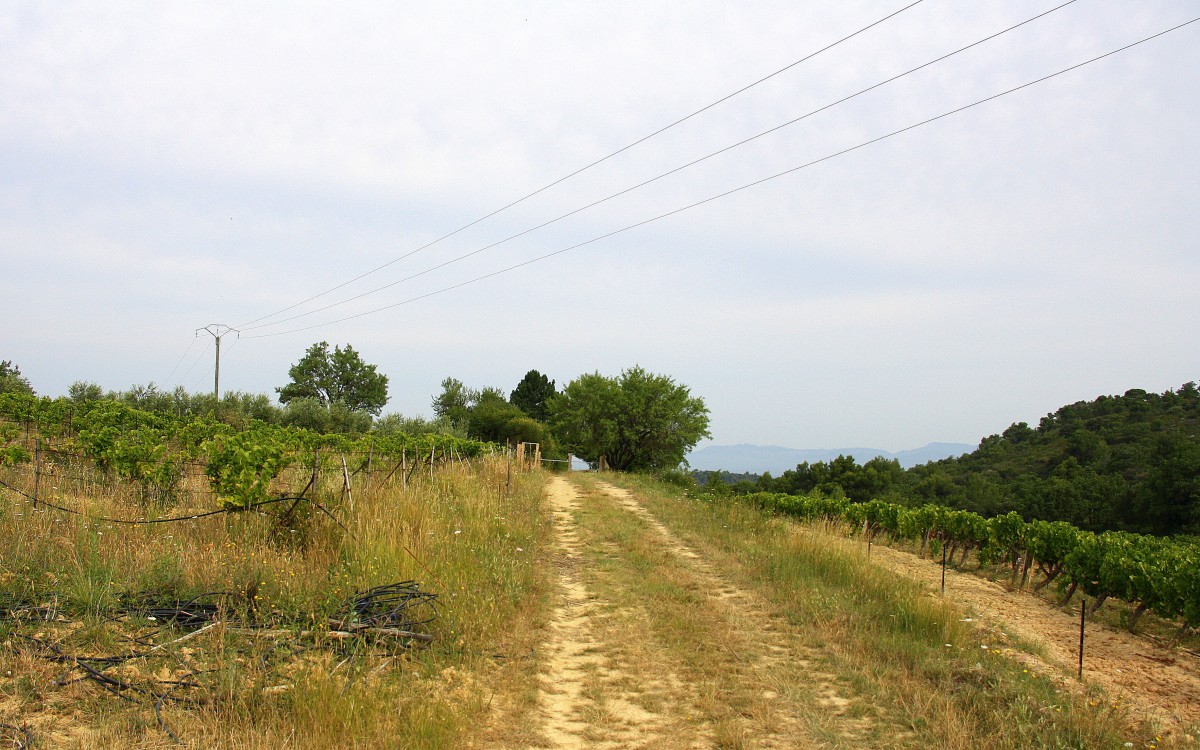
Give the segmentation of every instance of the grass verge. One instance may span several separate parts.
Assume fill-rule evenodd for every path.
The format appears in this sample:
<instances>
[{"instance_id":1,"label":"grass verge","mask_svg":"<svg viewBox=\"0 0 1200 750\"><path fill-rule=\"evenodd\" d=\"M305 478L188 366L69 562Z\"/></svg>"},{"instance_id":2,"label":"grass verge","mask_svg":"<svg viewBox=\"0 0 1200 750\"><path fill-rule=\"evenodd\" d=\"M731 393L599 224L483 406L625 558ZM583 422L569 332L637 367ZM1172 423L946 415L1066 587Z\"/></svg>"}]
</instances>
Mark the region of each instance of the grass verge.
<instances>
[{"instance_id":1,"label":"grass verge","mask_svg":"<svg viewBox=\"0 0 1200 750\"><path fill-rule=\"evenodd\" d=\"M816 533L733 501L703 501L682 497L678 489L641 477L612 477L613 481L634 490L651 513L725 575L770 603L802 637L809 654L817 653L815 671L828 675L844 696L861 705L870 746L970 748L1110 748L1155 746L1154 728L1134 725L1129 716L1089 690L1074 691L1024 668L1019 661L1000 655L1015 647L1001 632L984 633L963 622L965 613L923 592L918 586L871 565L859 549L836 533ZM824 741L840 744L835 734ZM811 731L821 738L819 725Z\"/></svg>"}]
</instances>

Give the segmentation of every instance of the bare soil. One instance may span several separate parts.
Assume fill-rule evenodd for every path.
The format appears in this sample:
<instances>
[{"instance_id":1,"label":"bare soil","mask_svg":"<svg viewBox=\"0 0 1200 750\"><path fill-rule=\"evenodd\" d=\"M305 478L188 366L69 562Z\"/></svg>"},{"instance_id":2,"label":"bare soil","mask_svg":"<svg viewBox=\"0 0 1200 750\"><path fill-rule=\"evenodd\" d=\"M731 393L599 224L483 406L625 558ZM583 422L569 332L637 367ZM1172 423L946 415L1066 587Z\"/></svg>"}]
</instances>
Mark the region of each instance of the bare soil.
<instances>
[{"instance_id":1,"label":"bare soil","mask_svg":"<svg viewBox=\"0 0 1200 750\"><path fill-rule=\"evenodd\" d=\"M598 491L643 522L660 541L654 544L685 588L696 595L696 616L708 618L711 642L695 643L697 651L711 651L724 677L714 680L683 664L651 636L633 586L618 591L613 602L604 600L587 586L586 553L573 518L582 499L578 487L559 476L550 480L547 495L557 534L559 595L542 649L543 663L535 720L539 723L539 748L698 748L721 747L796 748L828 746L831 737L837 746L854 747L869 727L857 698L843 693L832 676L820 672L794 628L753 592L738 587L649 513L630 492L599 482ZM821 726L822 739L811 736L814 721ZM730 717L727 707L732 701L741 707Z\"/></svg>"},{"instance_id":2,"label":"bare soil","mask_svg":"<svg viewBox=\"0 0 1200 750\"><path fill-rule=\"evenodd\" d=\"M650 747L679 747L668 738L673 724L687 718L672 714L687 698L682 683L671 674L661 674L654 684L640 684L622 663L622 644L611 639L606 604L589 591L582 577L583 550L572 515L579 503L579 491L562 477L552 477L546 491L556 533L559 596L542 650L546 656L538 698L538 716L543 743L539 746L556 749Z\"/></svg>"}]
</instances>

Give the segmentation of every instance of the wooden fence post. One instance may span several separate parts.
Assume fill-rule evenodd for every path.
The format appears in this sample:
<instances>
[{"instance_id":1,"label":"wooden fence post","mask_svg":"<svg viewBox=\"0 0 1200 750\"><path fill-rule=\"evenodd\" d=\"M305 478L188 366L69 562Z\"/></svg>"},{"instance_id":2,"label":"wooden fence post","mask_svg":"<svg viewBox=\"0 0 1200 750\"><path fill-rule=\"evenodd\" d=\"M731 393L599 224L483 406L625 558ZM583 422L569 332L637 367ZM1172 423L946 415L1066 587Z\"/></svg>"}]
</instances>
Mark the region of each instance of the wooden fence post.
<instances>
[{"instance_id":1,"label":"wooden fence post","mask_svg":"<svg viewBox=\"0 0 1200 750\"><path fill-rule=\"evenodd\" d=\"M349 500L349 508L352 513L354 509L354 501L352 492L350 476L348 470L348 466L344 453L340 456L343 469L343 479L344 483L343 488L344 494Z\"/></svg>"}]
</instances>

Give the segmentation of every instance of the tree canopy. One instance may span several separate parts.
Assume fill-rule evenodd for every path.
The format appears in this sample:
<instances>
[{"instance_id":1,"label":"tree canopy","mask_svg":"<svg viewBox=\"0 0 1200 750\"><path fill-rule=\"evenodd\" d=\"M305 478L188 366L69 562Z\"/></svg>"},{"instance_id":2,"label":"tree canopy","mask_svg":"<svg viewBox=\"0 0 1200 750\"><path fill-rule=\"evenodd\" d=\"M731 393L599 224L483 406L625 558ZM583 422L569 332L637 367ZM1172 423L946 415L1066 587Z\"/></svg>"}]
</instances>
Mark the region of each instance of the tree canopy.
<instances>
[{"instance_id":1,"label":"tree canopy","mask_svg":"<svg viewBox=\"0 0 1200 750\"><path fill-rule=\"evenodd\" d=\"M776 478L766 475L753 482L739 482L735 491L764 491L803 494L816 490L843 495L857 501L887 496L908 504L934 503L972 511L988 517L1014 512L1030 520L1064 521L1089 532L1115 530L1157 534L1200 533L1200 391L1189 382L1177 390L1157 394L1138 389L1065 406L1041 419L1035 428L1022 421L983 439L975 452L901 471L896 462L874 459L861 466L844 456L827 463L802 464Z\"/></svg>"},{"instance_id":2,"label":"tree canopy","mask_svg":"<svg viewBox=\"0 0 1200 750\"><path fill-rule=\"evenodd\" d=\"M442 392L432 400L432 407L435 417L447 419L453 424L465 427L473 404L479 396L479 392L465 386L459 379L448 377L441 382Z\"/></svg>"},{"instance_id":3,"label":"tree canopy","mask_svg":"<svg viewBox=\"0 0 1200 750\"><path fill-rule=\"evenodd\" d=\"M280 402L285 404L296 399L315 399L327 409L336 402L349 410L377 415L388 401L387 376L377 372L375 365L366 364L350 345L336 347L330 351L328 342L322 341L311 346L302 359L290 368L291 383L277 389Z\"/></svg>"},{"instance_id":4,"label":"tree canopy","mask_svg":"<svg viewBox=\"0 0 1200 750\"><path fill-rule=\"evenodd\" d=\"M16 393L33 394L34 391L28 379L22 376L19 367L8 360L2 360L0 364L0 393Z\"/></svg>"},{"instance_id":5,"label":"tree canopy","mask_svg":"<svg viewBox=\"0 0 1200 750\"><path fill-rule=\"evenodd\" d=\"M692 396L688 388L663 375L654 375L636 366L611 379L596 373L581 376L567 385L562 392L549 400L551 424L561 443L583 458L594 460L603 457L610 467L619 470L653 470L674 468L682 462L686 453L701 439L710 436L708 410L701 398Z\"/></svg>"},{"instance_id":6,"label":"tree canopy","mask_svg":"<svg viewBox=\"0 0 1200 750\"><path fill-rule=\"evenodd\" d=\"M510 395L510 402L530 417L536 420L544 422L549 419L548 401L556 394L555 382L536 370L529 370Z\"/></svg>"},{"instance_id":7,"label":"tree canopy","mask_svg":"<svg viewBox=\"0 0 1200 750\"><path fill-rule=\"evenodd\" d=\"M502 390L490 387L478 389L468 387L454 377L447 377L442 383L442 392L433 398L432 405L436 418L447 420L462 430L473 439L498 443L539 442L545 455L557 455L557 447L544 423L530 416L507 398Z\"/></svg>"}]
</instances>

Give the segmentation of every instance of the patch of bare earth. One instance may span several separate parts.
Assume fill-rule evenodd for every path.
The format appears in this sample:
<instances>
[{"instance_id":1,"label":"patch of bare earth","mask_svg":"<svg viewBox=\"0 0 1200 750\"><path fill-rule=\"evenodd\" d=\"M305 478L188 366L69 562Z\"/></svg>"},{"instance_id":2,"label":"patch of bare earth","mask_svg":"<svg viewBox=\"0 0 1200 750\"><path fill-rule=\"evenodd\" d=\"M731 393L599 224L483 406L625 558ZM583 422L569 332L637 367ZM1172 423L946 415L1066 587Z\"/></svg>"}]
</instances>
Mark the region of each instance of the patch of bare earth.
<instances>
[{"instance_id":1,"label":"patch of bare earth","mask_svg":"<svg viewBox=\"0 0 1200 750\"><path fill-rule=\"evenodd\" d=\"M1096 623L1086 624L1084 680L1102 686L1112 699L1126 704L1137 718L1155 721L1166 730L1183 730L1200 724L1200 661L1188 652L1170 651L1143 637ZM946 572L946 598L969 609L982 627L1000 627L1020 640L1037 645L1046 658L1046 663L1031 665L1058 674L1066 685L1074 682L1078 667L1079 616L1065 611L1027 592L1012 591L1000 584L969 573L960 573L951 569ZM940 592L941 564L903 551L875 545L871 558L878 564L931 587L936 597Z\"/></svg>"},{"instance_id":2,"label":"patch of bare earth","mask_svg":"<svg viewBox=\"0 0 1200 750\"><path fill-rule=\"evenodd\" d=\"M548 485L547 494L557 538L556 562L559 592L542 652L544 657L537 711L541 739L539 746L556 750L570 748L669 748L701 746L689 741L682 742L679 730L689 719L684 708L690 703L684 684L668 671L649 677L640 669L633 669L628 644L620 639L622 613L607 602L601 601L587 587L581 569L584 564L583 550L573 517L579 498L577 489L561 477L554 477Z\"/></svg>"}]
</instances>

